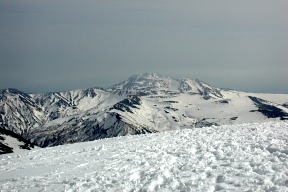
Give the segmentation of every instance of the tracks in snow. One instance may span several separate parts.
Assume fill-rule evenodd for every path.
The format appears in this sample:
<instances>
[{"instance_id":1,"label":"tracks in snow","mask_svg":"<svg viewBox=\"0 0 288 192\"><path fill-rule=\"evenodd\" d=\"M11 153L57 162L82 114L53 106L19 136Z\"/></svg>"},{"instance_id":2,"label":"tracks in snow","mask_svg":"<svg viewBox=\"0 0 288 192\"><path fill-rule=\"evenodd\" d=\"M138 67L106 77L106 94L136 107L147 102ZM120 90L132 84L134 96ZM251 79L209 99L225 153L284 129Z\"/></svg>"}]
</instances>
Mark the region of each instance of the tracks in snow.
<instances>
[{"instance_id":1,"label":"tracks in snow","mask_svg":"<svg viewBox=\"0 0 288 192\"><path fill-rule=\"evenodd\" d=\"M0 180L0 190L5 191L17 190L22 191L37 191L41 190L54 191L171 191L281 191L288 191L288 156L287 151L288 147L288 123L282 122L260 124L247 124L196 129L171 131L162 133L122 137L43 149L20 154L4 155L0 157L0 169L1 173Z\"/></svg>"}]
</instances>

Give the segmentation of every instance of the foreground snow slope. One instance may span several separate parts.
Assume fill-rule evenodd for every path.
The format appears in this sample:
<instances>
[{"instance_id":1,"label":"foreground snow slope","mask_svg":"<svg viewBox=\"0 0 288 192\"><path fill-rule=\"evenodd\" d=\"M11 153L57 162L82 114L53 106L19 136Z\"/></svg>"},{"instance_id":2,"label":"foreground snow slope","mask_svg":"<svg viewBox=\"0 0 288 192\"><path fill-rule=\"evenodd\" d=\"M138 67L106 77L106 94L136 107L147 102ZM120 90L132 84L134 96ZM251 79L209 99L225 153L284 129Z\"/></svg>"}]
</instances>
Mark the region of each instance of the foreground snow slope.
<instances>
[{"instance_id":1,"label":"foreground snow slope","mask_svg":"<svg viewBox=\"0 0 288 192\"><path fill-rule=\"evenodd\" d=\"M288 191L288 122L281 122L260 123L203 128L199 128L170 131L152 134L120 137L34 150L29 152L14 154L8 154L0 156L0 191L98 191L233 191Z\"/></svg>"}]
</instances>

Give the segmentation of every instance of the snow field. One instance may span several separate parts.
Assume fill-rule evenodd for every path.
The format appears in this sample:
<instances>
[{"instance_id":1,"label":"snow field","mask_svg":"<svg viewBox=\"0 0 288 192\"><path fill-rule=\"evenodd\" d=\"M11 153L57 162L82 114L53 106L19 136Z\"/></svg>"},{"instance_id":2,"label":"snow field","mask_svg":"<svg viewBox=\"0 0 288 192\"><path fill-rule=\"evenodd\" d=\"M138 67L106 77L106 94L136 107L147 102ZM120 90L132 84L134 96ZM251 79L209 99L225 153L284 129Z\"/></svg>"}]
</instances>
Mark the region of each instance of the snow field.
<instances>
[{"instance_id":1,"label":"snow field","mask_svg":"<svg viewBox=\"0 0 288 192\"><path fill-rule=\"evenodd\" d=\"M120 137L89 142L66 145L13 154L0 155L0 191L70 191L159 191L256 191L288 191L288 122L271 122L269 123L258 123L178 130L152 134Z\"/></svg>"}]
</instances>

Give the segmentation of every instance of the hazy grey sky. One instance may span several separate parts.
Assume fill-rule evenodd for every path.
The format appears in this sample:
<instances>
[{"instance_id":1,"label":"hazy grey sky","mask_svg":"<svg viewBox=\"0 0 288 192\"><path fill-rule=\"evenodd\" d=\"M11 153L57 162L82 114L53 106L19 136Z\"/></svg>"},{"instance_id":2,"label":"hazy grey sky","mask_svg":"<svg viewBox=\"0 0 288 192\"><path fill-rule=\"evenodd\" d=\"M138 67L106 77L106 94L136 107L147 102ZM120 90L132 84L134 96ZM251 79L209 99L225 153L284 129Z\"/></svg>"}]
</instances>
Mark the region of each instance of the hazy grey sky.
<instances>
[{"instance_id":1,"label":"hazy grey sky","mask_svg":"<svg viewBox=\"0 0 288 192\"><path fill-rule=\"evenodd\" d=\"M165 75L194 77L201 79L219 87L228 87L241 90L251 91L288 93L288 0L152 0L24 0L0 0L0 88L14 87L25 91L32 92L54 91L99 86L108 86L125 79L132 74L146 72L155 72Z\"/></svg>"}]
</instances>

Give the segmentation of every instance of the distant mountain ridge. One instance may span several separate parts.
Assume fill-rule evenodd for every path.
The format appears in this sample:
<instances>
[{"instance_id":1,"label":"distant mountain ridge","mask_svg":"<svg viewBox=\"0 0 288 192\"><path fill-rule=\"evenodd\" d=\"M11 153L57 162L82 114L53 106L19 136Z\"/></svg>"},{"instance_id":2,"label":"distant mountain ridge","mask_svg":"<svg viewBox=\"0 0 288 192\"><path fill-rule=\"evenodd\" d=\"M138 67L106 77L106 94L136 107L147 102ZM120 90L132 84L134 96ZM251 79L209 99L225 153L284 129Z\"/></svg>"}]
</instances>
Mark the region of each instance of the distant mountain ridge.
<instances>
[{"instance_id":1,"label":"distant mountain ridge","mask_svg":"<svg viewBox=\"0 0 288 192\"><path fill-rule=\"evenodd\" d=\"M288 94L265 94L240 92L232 90L226 90L214 87L202 81L188 78L177 78L165 77L152 72L138 75L134 75L122 82L105 89L94 88L39 94L27 94L16 89L6 89L0 91L0 128L12 131L42 147L85 141L131 134L138 134L177 129L247 122L255 122L288 119Z\"/></svg>"}]
</instances>

